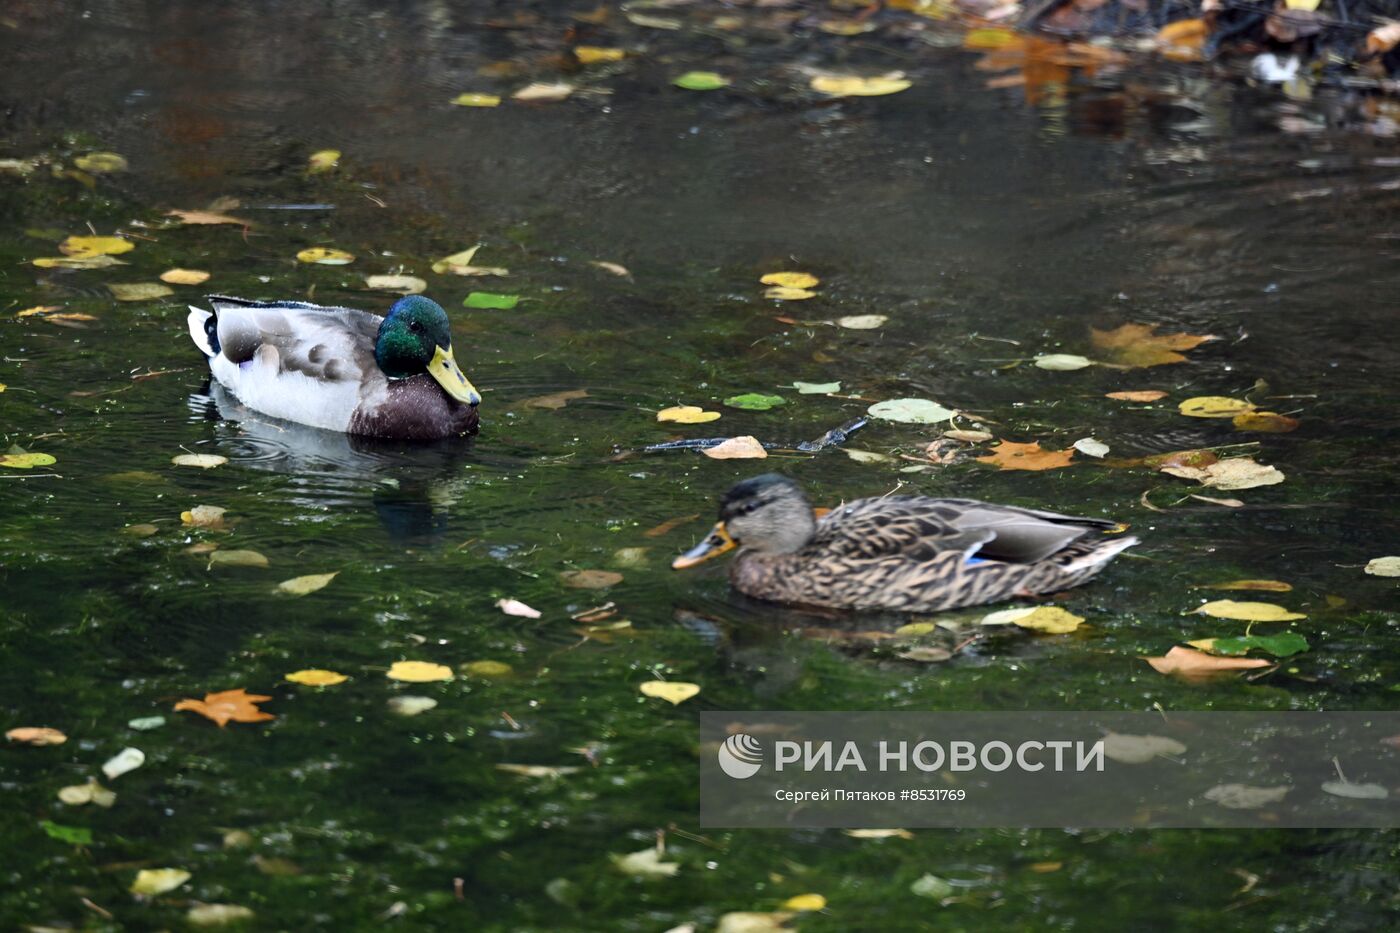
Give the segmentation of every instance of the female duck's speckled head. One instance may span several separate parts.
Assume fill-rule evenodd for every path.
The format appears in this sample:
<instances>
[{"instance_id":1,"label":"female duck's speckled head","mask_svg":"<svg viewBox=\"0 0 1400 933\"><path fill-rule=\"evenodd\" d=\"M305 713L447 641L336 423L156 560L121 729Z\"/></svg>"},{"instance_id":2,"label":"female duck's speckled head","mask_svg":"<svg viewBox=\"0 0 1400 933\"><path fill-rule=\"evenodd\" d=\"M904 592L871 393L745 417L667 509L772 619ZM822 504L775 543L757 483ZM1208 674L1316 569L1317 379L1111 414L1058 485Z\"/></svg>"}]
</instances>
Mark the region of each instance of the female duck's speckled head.
<instances>
[{"instance_id":1,"label":"female duck's speckled head","mask_svg":"<svg viewBox=\"0 0 1400 933\"><path fill-rule=\"evenodd\" d=\"M426 373L432 376L453 399L474 406L480 403L480 395L459 368L453 355L449 319L442 307L428 298L414 295L403 298L395 303L379 328L375 346L375 359L380 368L390 379L402 379Z\"/></svg>"},{"instance_id":2,"label":"female duck's speckled head","mask_svg":"<svg viewBox=\"0 0 1400 933\"><path fill-rule=\"evenodd\" d=\"M710 534L699 545L674 560L672 567L680 569L694 565L738 546L763 555L791 554L802 548L811 538L816 528L816 519L810 503L797 483L783 475L769 473L735 484L721 499L718 522Z\"/></svg>"}]
</instances>

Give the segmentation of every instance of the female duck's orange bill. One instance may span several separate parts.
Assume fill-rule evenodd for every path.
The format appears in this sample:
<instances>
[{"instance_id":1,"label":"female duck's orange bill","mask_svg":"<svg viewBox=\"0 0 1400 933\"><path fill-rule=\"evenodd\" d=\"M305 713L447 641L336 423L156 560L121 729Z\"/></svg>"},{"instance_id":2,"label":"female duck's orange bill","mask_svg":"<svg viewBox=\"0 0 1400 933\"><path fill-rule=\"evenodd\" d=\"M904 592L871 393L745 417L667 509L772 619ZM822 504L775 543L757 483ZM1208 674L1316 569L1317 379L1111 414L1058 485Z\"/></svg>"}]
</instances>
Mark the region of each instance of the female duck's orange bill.
<instances>
[{"instance_id":1,"label":"female duck's orange bill","mask_svg":"<svg viewBox=\"0 0 1400 933\"><path fill-rule=\"evenodd\" d=\"M704 540L688 551L674 559L672 563L672 569L684 569L694 566L730 550L737 546L725 527L724 522L718 522L710 534Z\"/></svg>"}]
</instances>

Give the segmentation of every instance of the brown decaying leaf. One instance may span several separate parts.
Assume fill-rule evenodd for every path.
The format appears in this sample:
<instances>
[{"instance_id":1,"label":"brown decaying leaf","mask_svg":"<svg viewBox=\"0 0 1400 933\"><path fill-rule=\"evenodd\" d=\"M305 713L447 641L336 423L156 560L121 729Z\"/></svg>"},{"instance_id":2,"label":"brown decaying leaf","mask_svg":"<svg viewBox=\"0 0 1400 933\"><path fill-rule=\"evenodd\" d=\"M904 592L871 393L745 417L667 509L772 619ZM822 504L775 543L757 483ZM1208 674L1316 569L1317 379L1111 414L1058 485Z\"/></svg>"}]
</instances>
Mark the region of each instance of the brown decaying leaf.
<instances>
[{"instance_id":1,"label":"brown decaying leaf","mask_svg":"<svg viewBox=\"0 0 1400 933\"><path fill-rule=\"evenodd\" d=\"M1233 416L1232 423L1234 428L1241 431L1268 433L1287 433L1296 430L1300 423L1298 419L1277 413L1265 411L1246 411Z\"/></svg>"},{"instance_id":2,"label":"brown decaying leaf","mask_svg":"<svg viewBox=\"0 0 1400 933\"><path fill-rule=\"evenodd\" d=\"M1203 584L1204 588L1212 589L1242 591L1289 592L1294 589L1291 584L1281 581L1261 579L1247 579L1215 584Z\"/></svg>"},{"instance_id":3,"label":"brown decaying leaf","mask_svg":"<svg viewBox=\"0 0 1400 933\"><path fill-rule=\"evenodd\" d=\"M1247 457L1236 457L1220 461L1203 468L1180 466L1165 466L1160 468L1161 472L1182 478L1196 480L1203 485L1224 490L1237 490L1281 483L1285 478L1284 474L1275 467L1260 464Z\"/></svg>"},{"instance_id":4,"label":"brown decaying leaf","mask_svg":"<svg viewBox=\"0 0 1400 933\"><path fill-rule=\"evenodd\" d=\"M1002 470L1024 470L1041 471L1069 465L1074 453L1072 449L1057 451L1048 451L1041 448L1038 442L1020 443L1002 440L993 448L989 456L976 458L978 462L988 463Z\"/></svg>"},{"instance_id":5,"label":"brown decaying leaf","mask_svg":"<svg viewBox=\"0 0 1400 933\"><path fill-rule=\"evenodd\" d=\"M587 569L561 573L561 578L565 585L573 588L586 589L599 589L613 586L623 581L623 574L611 571Z\"/></svg>"},{"instance_id":6,"label":"brown decaying leaf","mask_svg":"<svg viewBox=\"0 0 1400 933\"><path fill-rule=\"evenodd\" d=\"M249 723L272 720L276 717L259 709L256 704L271 700L270 696L247 694L243 688L206 694L203 700L183 699L174 706L175 711L187 710L195 712L217 723L222 729L229 721Z\"/></svg>"},{"instance_id":7,"label":"brown decaying leaf","mask_svg":"<svg viewBox=\"0 0 1400 933\"><path fill-rule=\"evenodd\" d=\"M190 210L172 210L167 212L167 216L176 217L181 223L189 225L206 225L229 224L244 226L252 226L252 222L247 220L212 211Z\"/></svg>"},{"instance_id":8,"label":"brown decaying leaf","mask_svg":"<svg viewBox=\"0 0 1400 933\"><path fill-rule=\"evenodd\" d=\"M1156 325L1128 323L1111 330L1091 329L1091 343L1105 352L1111 362L1132 368L1143 368L1185 362L1186 358L1182 352L1192 349L1203 343L1217 338L1212 335L1194 335L1185 333L1156 334Z\"/></svg>"},{"instance_id":9,"label":"brown decaying leaf","mask_svg":"<svg viewBox=\"0 0 1400 933\"><path fill-rule=\"evenodd\" d=\"M653 538L662 536L670 532L681 525L695 520L700 517L698 512L690 515L673 518L659 524L643 532L644 537Z\"/></svg>"},{"instance_id":10,"label":"brown decaying leaf","mask_svg":"<svg viewBox=\"0 0 1400 933\"><path fill-rule=\"evenodd\" d=\"M1160 469L1167 467L1181 467L1204 468L1218 462L1219 458L1213 451L1202 449L1175 451L1144 458L1142 462L1149 466Z\"/></svg>"},{"instance_id":11,"label":"brown decaying leaf","mask_svg":"<svg viewBox=\"0 0 1400 933\"><path fill-rule=\"evenodd\" d=\"M1180 674L1186 676L1197 676L1270 666L1275 662L1260 658L1230 657L1219 657L1193 649L1180 646L1175 646L1162 657L1149 657L1144 659L1158 672L1164 674Z\"/></svg>"},{"instance_id":12,"label":"brown decaying leaf","mask_svg":"<svg viewBox=\"0 0 1400 933\"><path fill-rule=\"evenodd\" d=\"M558 392L551 394L524 399L521 404L527 407L540 409L557 410L566 407L569 401L589 397L587 389L577 389Z\"/></svg>"}]
</instances>

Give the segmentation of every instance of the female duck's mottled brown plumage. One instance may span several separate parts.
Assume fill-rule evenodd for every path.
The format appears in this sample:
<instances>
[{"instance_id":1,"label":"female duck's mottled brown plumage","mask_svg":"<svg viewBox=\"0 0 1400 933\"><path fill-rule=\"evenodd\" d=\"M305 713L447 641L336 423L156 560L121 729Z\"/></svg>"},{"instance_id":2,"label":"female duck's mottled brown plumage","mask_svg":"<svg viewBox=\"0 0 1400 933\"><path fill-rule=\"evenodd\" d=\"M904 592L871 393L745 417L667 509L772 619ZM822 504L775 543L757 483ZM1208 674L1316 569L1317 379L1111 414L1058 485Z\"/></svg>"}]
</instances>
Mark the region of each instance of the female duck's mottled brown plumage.
<instances>
[{"instance_id":1,"label":"female duck's mottled brown plumage","mask_svg":"<svg viewBox=\"0 0 1400 933\"><path fill-rule=\"evenodd\" d=\"M722 499L719 524L707 539L672 564L680 569L738 545L740 550L729 572L734 587L749 596L777 602L837 608L932 612L1063 590L1083 583L1099 572L1117 553L1138 542L1135 537L1104 533L1117 527L1114 521L1077 517L968 500L905 496L863 499L839 507L818 520L798 485L783 476L768 474L739 483Z\"/></svg>"}]
</instances>

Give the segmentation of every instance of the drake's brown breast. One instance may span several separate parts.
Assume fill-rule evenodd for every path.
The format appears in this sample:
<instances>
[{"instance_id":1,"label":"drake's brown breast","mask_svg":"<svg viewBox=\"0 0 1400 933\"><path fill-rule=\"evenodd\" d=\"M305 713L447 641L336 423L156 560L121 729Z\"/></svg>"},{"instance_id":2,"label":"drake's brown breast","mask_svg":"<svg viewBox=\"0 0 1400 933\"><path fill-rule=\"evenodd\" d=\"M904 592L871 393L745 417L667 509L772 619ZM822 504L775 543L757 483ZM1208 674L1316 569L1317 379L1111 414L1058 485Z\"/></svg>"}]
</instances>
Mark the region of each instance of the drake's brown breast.
<instances>
[{"instance_id":1,"label":"drake's brown breast","mask_svg":"<svg viewBox=\"0 0 1400 933\"><path fill-rule=\"evenodd\" d=\"M349 433L400 440L431 440L477 433L479 418L476 408L459 402L449 397L432 377L424 374L405 379L391 380L379 397L362 401L353 414L348 429Z\"/></svg>"}]
</instances>

